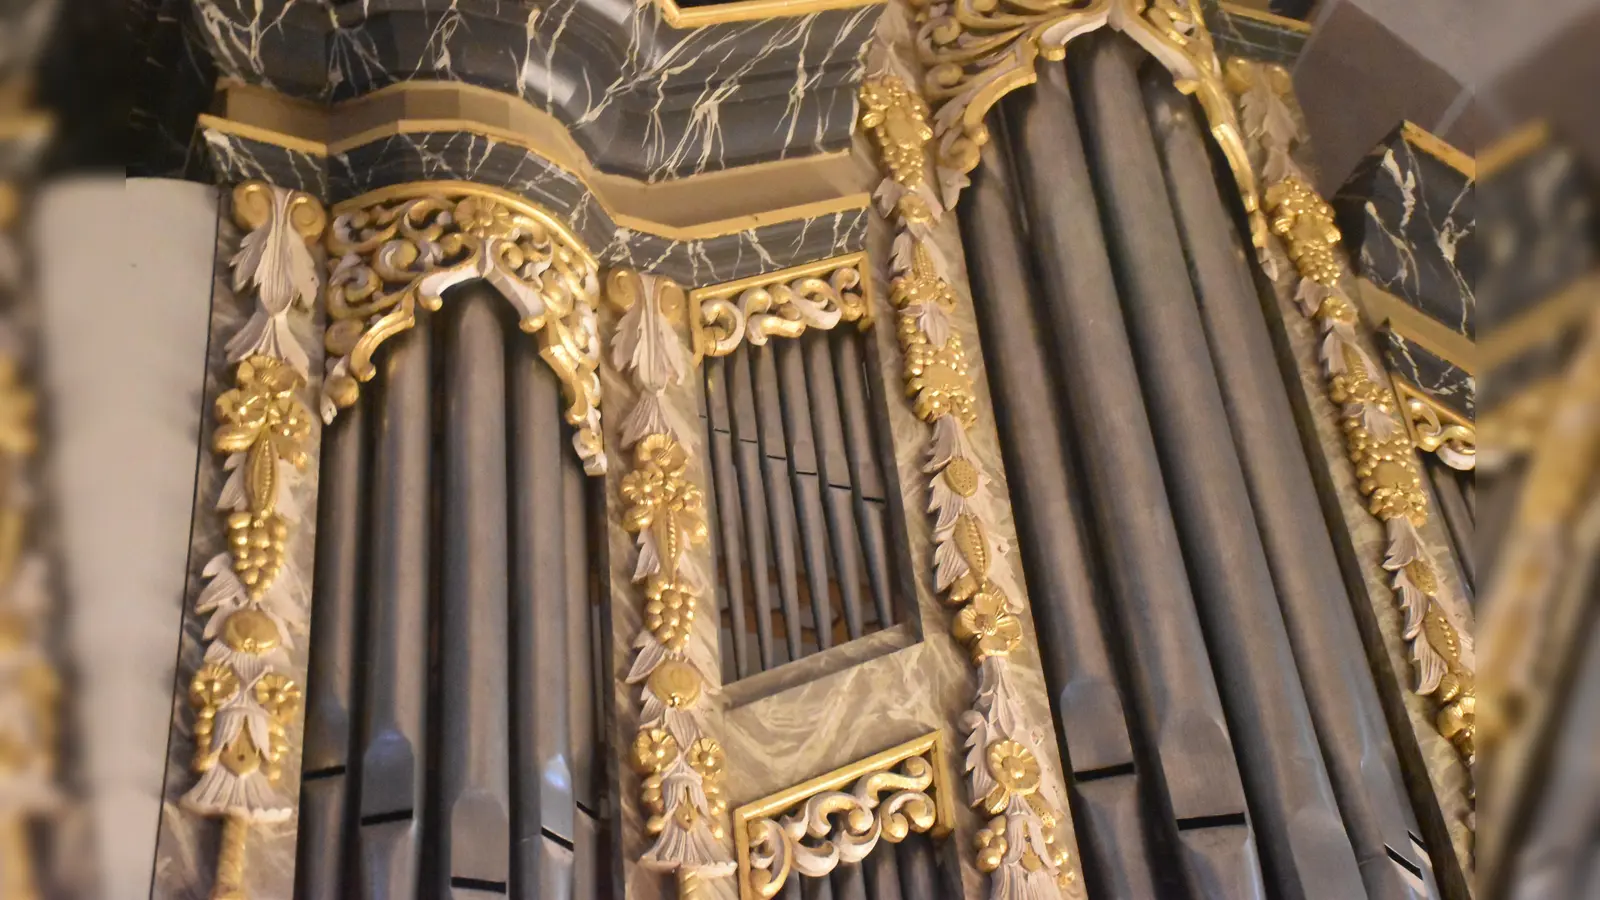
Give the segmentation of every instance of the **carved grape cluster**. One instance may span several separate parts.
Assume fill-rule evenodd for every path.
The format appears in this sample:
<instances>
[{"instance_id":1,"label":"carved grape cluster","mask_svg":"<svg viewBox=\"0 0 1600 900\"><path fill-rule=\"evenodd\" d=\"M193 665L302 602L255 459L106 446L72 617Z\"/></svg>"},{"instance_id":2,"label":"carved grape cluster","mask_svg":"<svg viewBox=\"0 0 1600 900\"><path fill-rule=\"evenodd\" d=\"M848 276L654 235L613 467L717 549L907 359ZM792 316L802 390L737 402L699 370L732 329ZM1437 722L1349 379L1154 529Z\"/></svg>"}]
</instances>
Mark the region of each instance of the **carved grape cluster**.
<instances>
[{"instance_id":1,"label":"carved grape cluster","mask_svg":"<svg viewBox=\"0 0 1600 900\"><path fill-rule=\"evenodd\" d=\"M1270 187L1266 194L1266 204L1272 211L1271 230L1284 239L1289 254L1301 276L1329 288L1337 287L1343 269L1333 247L1342 239L1331 207L1305 181L1292 176Z\"/></svg>"}]
</instances>

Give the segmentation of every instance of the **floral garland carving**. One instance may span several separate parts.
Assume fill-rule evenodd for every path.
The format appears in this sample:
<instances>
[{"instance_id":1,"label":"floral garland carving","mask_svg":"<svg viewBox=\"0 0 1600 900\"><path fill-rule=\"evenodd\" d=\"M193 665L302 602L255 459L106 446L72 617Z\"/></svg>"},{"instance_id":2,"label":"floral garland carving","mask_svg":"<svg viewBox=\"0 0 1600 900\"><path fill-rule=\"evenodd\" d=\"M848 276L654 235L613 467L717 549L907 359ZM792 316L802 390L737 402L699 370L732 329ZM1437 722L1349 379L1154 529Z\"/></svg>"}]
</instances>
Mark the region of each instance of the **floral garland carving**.
<instances>
[{"instance_id":1,"label":"floral garland carving","mask_svg":"<svg viewBox=\"0 0 1600 900\"><path fill-rule=\"evenodd\" d=\"M57 810L63 799L58 781L57 750L61 682L49 646L50 621L57 612L48 583L46 558L31 541L31 497L36 493L34 461L38 452L37 394L23 376L20 316L9 309L0 320L0 698L4 698L4 713L0 715L0 873L0 894L20 900L37 900L41 895L35 864L37 848L30 828L35 817ZM0 256L11 259L18 252L13 231L19 198L14 184L0 181ZM8 268L0 273L0 284L11 304L19 303L17 272Z\"/></svg>"},{"instance_id":2,"label":"floral garland carving","mask_svg":"<svg viewBox=\"0 0 1600 900\"><path fill-rule=\"evenodd\" d=\"M897 335L904 357L904 377L914 413L932 427L925 471L930 479L929 512L934 515L934 587L956 611L951 632L969 651L980 678L974 707L963 715L972 803L992 818L978 835L977 866L991 877L991 896L997 900L1056 900L1077 877L1066 849L1057 845L1063 805L1056 793L1057 777L1045 771L1039 748L1045 733L1028 721L1012 680L1009 657L1022 643L1019 594L1010 573L1009 547L994 537L988 477L969 444L966 431L977 419L977 400L964 349L950 322L957 294L940 273L928 230L943 212L927 181L928 145L935 132L926 125L927 105L894 74L869 77L861 88L862 124L879 150L886 176L876 195L883 213L896 228L890 295L898 314Z\"/></svg>"},{"instance_id":3,"label":"floral garland carving","mask_svg":"<svg viewBox=\"0 0 1600 900\"><path fill-rule=\"evenodd\" d=\"M746 806L733 813L741 874L740 893L743 900L769 900L781 893L790 876L825 877L841 863L859 863L882 842L897 844L913 832L941 835L952 829L943 747L937 731Z\"/></svg>"},{"instance_id":4,"label":"floral garland carving","mask_svg":"<svg viewBox=\"0 0 1600 900\"><path fill-rule=\"evenodd\" d=\"M637 536L638 559L631 579L645 588L644 627L634 642L638 651L626 681L641 686L642 708L632 755L633 768L643 777L642 801L649 814L645 829L656 841L640 860L646 868L677 875L680 897L699 897L707 879L730 876L736 869L721 843L727 835L722 820L727 808L721 789L725 771L724 751L716 739L705 734L696 708L706 692L707 673L716 669L693 634L698 604L709 583L696 550L708 537L701 489L689 478L689 453L681 441L687 426L669 412L665 391L683 382L689 370L685 349L673 323L685 315L686 303L682 289L671 280L615 269L607 279L607 295L623 313L615 332L612 360L619 371L630 375L641 396L621 425L622 449L632 451L633 468L621 480L619 491L626 505L623 528Z\"/></svg>"},{"instance_id":5,"label":"floral garland carving","mask_svg":"<svg viewBox=\"0 0 1600 900\"><path fill-rule=\"evenodd\" d=\"M288 733L300 710L301 689L289 672L293 633L305 631L304 588L284 549L301 512L292 495L309 457L304 448L316 421L302 399L312 359L291 331L291 315L306 313L317 298L319 283L312 247L327 223L322 206L310 195L252 180L234 188L231 214L246 233L232 261L235 291L255 290L257 305L250 319L227 345L228 361L236 366L234 387L217 397L212 449L223 456L228 474L216 506L225 516L228 549L210 560L203 570L208 582L196 601L196 613L206 616L204 662L189 683L189 700L195 713L193 771L201 777L180 801L191 812L224 820L212 900L237 900L246 896L244 871L251 825L287 821L296 805L276 789L291 750Z\"/></svg>"},{"instance_id":6,"label":"floral garland carving","mask_svg":"<svg viewBox=\"0 0 1600 900\"><path fill-rule=\"evenodd\" d=\"M937 143L935 166L944 206L953 209L960 191L969 183L965 174L977 166L982 145L990 139L983 121L991 108L1008 92L1035 82L1037 59L1061 61L1071 39L1108 27L1128 35L1167 68L1181 91L1196 96L1209 121L1211 134L1229 163L1250 220L1253 241L1259 247L1266 243L1266 225L1260 211L1254 172L1199 0L911 0L917 21L916 46L924 70L923 93L933 105L932 136ZM885 157L893 172L914 167L899 150L900 158Z\"/></svg>"},{"instance_id":7,"label":"floral garland carving","mask_svg":"<svg viewBox=\"0 0 1600 900\"><path fill-rule=\"evenodd\" d=\"M1389 541L1384 566L1399 597L1404 620L1403 631L1417 669L1416 692L1437 702L1436 726L1470 764L1475 751L1476 688L1474 671L1464 662L1465 642L1440 607L1438 569L1418 530L1429 514L1415 443L1401 416L1395 393L1384 383L1382 371L1357 341L1358 310L1341 285L1346 269L1336 250L1341 238L1331 206L1317 194L1291 157L1292 144L1300 139L1295 117L1284 98L1290 83L1285 71L1236 59L1228 62L1228 85L1237 95L1249 137L1259 150L1272 183L1265 195L1273 232L1294 270L1286 273L1268 246L1257 250L1263 268L1274 281L1297 278L1295 298L1302 312L1315 323L1324 338L1321 350L1329 399L1340 408L1347 449L1370 513L1385 523Z\"/></svg>"},{"instance_id":8,"label":"floral garland carving","mask_svg":"<svg viewBox=\"0 0 1600 900\"><path fill-rule=\"evenodd\" d=\"M797 338L809 329L831 330L843 322L858 322L863 328L870 323L870 283L864 281L860 270L867 254L858 252L718 285L695 289L689 294L691 335L696 361L705 356L721 357L731 353L744 341L763 347L771 337Z\"/></svg>"},{"instance_id":9,"label":"floral garland carving","mask_svg":"<svg viewBox=\"0 0 1600 900\"><path fill-rule=\"evenodd\" d=\"M373 354L386 339L413 326L418 303L430 311L439 309L447 288L479 277L485 280L517 308L522 331L541 335L541 356L561 379L568 404L565 419L576 428L573 443L589 475L603 474L606 460L600 430L599 338L596 323L599 282L596 262L565 226L520 196L467 182L422 182L381 190L341 205L329 233L328 325L324 340L329 362L320 405L324 422L358 399L360 383L374 377Z\"/></svg>"}]
</instances>

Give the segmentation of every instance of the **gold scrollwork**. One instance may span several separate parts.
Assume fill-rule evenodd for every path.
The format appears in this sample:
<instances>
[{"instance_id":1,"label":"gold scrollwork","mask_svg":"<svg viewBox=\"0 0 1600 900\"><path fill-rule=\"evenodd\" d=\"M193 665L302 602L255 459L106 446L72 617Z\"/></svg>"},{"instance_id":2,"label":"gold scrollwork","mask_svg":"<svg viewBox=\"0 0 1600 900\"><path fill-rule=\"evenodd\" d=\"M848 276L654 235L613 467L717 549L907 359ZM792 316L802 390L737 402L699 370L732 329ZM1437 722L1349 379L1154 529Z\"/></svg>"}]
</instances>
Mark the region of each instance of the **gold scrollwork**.
<instances>
[{"instance_id":1,"label":"gold scrollwork","mask_svg":"<svg viewBox=\"0 0 1600 900\"><path fill-rule=\"evenodd\" d=\"M691 339L696 363L705 356L728 356L744 341L762 347L772 337L795 338L809 330L829 330L844 322L857 322L862 328L871 325L870 281L861 275L867 254L858 252L721 284L695 289L689 293Z\"/></svg>"},{"instance_id":2,"label":"gold scrollwork","mask_svg":"<svg viewBox=\"0 0 1600 900\"><path fill-rule=\"evenodd\" d=\"M598 336L595 313L599 288L597 262L572 232L542 208L511 192L466 182L418 182L379 190L338 205L329 235L328 324L323 343L333 363L324 382L322 412L325 422L358 399L359 383L374 377L373 354L385 340L413 326L418 306L437 311L448 287L481 277L514 305L522 331L541 335L541 356L561 379L568 405L565 419L575 427L574 445L589 474L604 474L605 459L599 425Z\"/></svg>"},{"instance_id":3,"label":"gold scrollwork","mask_svg":"<svg viewBox=\"0 0 1600 900\"><path fill-rule=\"evenodd\" d=\"M1128 35L1169 70L1178 89L1197 98L1209 123L1211 135L1229 164L1248 217L1255 246L1265 246L1267 228L1260 212L1256 180L1232 99L1198 0L954 0L948 3L912 0L917 19L916 46L925 71L923 92L932 105L932 138L937 142L935 161L945 207L952 208L989 135L983 121L992 107L1008 92L1035 82L1037 59L1059 61L1071 39L1108 27ZM864 95L864 105L877 101Z\"/></svg>"},{"instance_id":4,"label":"gold scrollwork","mask_svg":"<svg viewBox=\"0 0 1600 900\"><path fill-rule=\"evenodd\" d=\"M867 857L882 841L895 844L914 832L941 836L953 829L954 813L947 773L948 765L939 732L933 732L736 809L733 817L739 872L739 889L742 900L769 900L779 894L791 876L824 877L841 863L856 863Z\"/></svg>"},{"instance_id":5,"label":"gold scrollwork","mask_svg":"<svg viewBox=\"0 0 1600 900\"><path fill-rule=\"evenodd\" d=\"M1392 381L1406 414L1405 419L1411 437L1419 450L1436 454L1446 464L1458 470L1469 471L1475 468L1477 444L1475 423L1443 405L1414 384L1396 377Z\"/></svg>"},{"instance_id":6,"label":"gold scrollwork","mask_svg":"<svg viewBox=\"0 0 1600 900\"><path fill-rule=\"evenodd\" d=\"M1289 152L1299 138L1297 121L1284 97L1290 87L1280 71L1235 58L1228 63L1228 83L1252 125L1248 136L1277 178L1265 193L1271 228L1295 271L1284 273L1269 247L1258 247L1263 269L1275 280L1295 279L1295 300L1323 334L1322 350L1329 399L1339 407L1346 448L1369 512L1387 525L1389 544L1383 566L1390 574L1404 617L1403 631L1417 669L1416 693L1433 698L1438 705L1436 726L1470 764L1475 752L1476 689L1474 671L1465 663L1463 642L1440 605L1438 570L1418 530L1428 521L1429 509L1411 426L1411 403L1403 405L1357 337L1360 314L1343 287L1347 269L1336 248L1342 239L1330 206L1298 171Z\"/></svg>"}]
</instances>

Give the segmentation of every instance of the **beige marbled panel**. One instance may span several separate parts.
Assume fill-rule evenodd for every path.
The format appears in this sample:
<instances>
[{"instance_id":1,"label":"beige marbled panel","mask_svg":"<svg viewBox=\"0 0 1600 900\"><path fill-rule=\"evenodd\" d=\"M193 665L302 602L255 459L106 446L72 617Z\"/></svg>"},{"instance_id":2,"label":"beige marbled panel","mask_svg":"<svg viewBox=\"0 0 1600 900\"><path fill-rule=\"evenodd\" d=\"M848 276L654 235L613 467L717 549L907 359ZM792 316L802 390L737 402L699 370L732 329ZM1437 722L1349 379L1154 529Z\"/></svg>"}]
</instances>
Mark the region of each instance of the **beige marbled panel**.
<instances>
[{"instance_id":1,"label":"beige marbled panel","mask_svg":"<svg viewBox=\"0 0 1600 900\"><path fill-rule=\"evenodd\" d=\"M1432 785L1444 812L1458 858L1470 872L1472 835L1468 826L1472 811L1468 796L1472 776L1454 747L1440 735L1435 724L1436 703L1412 691L1416 683L1408 644L1403 637L1399 600L1382 565L1388 543L1385 526L1368 512L1346 451L1340 412L1328 398L1319 353L1321 339L1314 324L1302 315L1285 284L1277 284L1277 319L1285 330L1300 374L1300 390L1309 408L1321 454L1312 454L1312 463L1330 483L1338 501L1340 518L1332 521L1347 533L1360 565L1366 602L1370 603L1381 632L1386 658L1378 662L1400 683L1408 717L1420 745ZM1474 633L1461 574L1437 511L1420 531L1440 569L1441 599L1459 632L1465 636ZM1371 358L1380 359L1365 330L1359 336ZM1470 644L1463 659L1471 666Z\"/></svg>"}]
</instances>

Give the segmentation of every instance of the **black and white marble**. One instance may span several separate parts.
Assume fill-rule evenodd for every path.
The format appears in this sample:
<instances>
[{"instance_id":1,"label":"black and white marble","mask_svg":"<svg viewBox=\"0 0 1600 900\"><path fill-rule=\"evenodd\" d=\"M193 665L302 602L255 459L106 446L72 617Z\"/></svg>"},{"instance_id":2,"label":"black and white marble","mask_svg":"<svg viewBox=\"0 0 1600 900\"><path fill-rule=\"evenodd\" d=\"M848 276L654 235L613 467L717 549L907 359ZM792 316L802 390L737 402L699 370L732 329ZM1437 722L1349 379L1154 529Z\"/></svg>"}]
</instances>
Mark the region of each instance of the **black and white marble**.
<instances>
[{"instance_id":1,"label":"black and white marble","mask_svg":"<svg viewBox=\"0 0 1600 900\"><path fill-rule=\"evenodd\" d=\"M210 102L217 70L199 35L199 31L185 14L186 0L142 0L134 6L134 45L133 97L128 114L129 150L126 160L128 175L138 177L184 177L203 181L205 154L196 142L195 121Z\"/></svg>"},{"instance_id":2,"label":"black and white marble","mask_svg":"<svg viewBox=\"0 0 1600 900\"><path fill-rule=\"evenodd\" d=\"M556 0L547 4L493 0L347 0L329 5L298 0L197 0L195 15L222 74L291 95L328 102L352 98L407 79L466 82L518 96L562 121L599 170L655 181L756 162L841 150L849 146L865 46L883 9L882 4L686 29L673 28L653 0Z\"/></svg>"},{"instance_id":3,"label":"black and white marble","mask_svg":"<svg viewBox=\"0 0 1600 900\"><path fill-rule=\"evenodd\" d=\"M1478 265L1475 226L1475 186L1472 178L1407 141L1398 127L1365 157L1333 199L1345 243L1360 274L1451 329L1472 339L1475 334L1475 294L1472 282Z\"/></svg>"},{"instance_id":4,"label":"black and white marble","mask_svg":"<svg viewBox=\"0 0 1600 900\"><path fill-rule=\"evenodd\" d=\"M1376 333L1388 370L1394 375L1419 388L1433 400L1469 420L1475 419L1476 378L1455 363L1447 360L1388 328L1382 328Z\"/></svg>"},{"instance_id":5,"label":"black and white marble","mask_svg":"<svg viewBox=\"0 0 1600 900\"><path fill-rule=\"evenodd\" d=\"M773 223L739 232L685 241L617 225L586 185L569 172L522 147L471 134L450 132L406 134L386 137L328 158L209 129L204 135L215 171L222 184L257 178L310 192L332 204L384 186L418 181L457 180L499 187L526 197L567 223L605 265L622 265L670 277L689 287L720 283L861 250L866 240L867 208Z\"/></svg>"}]
</instances>

